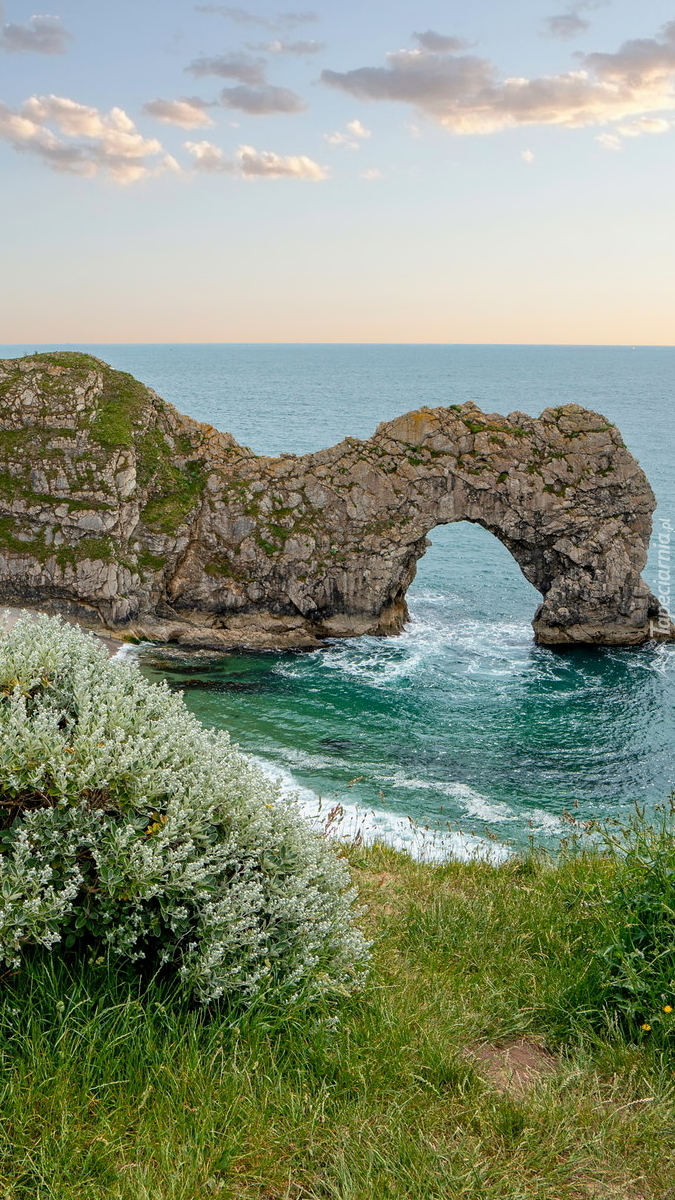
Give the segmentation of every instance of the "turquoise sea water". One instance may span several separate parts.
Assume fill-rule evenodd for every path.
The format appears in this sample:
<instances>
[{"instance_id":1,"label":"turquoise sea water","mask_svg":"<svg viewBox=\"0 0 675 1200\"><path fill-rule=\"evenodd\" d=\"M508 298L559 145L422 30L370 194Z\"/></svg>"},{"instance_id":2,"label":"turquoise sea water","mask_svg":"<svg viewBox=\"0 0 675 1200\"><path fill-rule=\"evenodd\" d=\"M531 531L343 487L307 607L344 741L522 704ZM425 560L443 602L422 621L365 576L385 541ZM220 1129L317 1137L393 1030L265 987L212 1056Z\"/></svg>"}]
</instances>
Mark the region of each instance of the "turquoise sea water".
<instances>
[{"instance_id":1,"label":"turquoise sea water","mask_svg":"<svg viewBox=\"0 0 675 1200\"><path fill-rule=\"evenodd\" d=\"M411 623L400 638L344 641L317 653L229 655L212 664L175 663L163 672L174 685L186 685L186 703L209 725L228 728L240 745L302 792L307 808L343 804L348 819L408 845L417 838L417 825L457 829L520 844L532 832L544 840L558 836L563 809L583 819L617 814L636 800L652 805L665 797L675 782L675 647L560 652L534 646L530 622L539 599L503 546L479 527L465 523L437 528L409 593ZM575 401L615 421L650 478L659 502L657 517L675 521L674 458L675 349L506 347L326 346L114 346L85 348L139 377L186 413L228 431L260 453L305 452L333 444L346 435L369 437L379 422L421 405L455 404L471 398L487 411L539 413L544 407ZM7 358L38 347L0 347ZM654 555L645 576L656 586Z\"/></svg>"}]
</instances>

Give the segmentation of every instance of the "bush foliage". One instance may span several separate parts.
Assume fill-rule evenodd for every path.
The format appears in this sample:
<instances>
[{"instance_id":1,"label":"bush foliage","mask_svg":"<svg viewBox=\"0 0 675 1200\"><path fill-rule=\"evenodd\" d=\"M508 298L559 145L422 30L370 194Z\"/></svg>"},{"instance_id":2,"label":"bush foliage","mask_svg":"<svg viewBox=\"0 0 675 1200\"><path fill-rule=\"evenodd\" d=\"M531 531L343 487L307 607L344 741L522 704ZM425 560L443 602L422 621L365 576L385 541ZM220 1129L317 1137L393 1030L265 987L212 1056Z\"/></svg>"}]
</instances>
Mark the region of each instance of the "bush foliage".
<instances>
[{"instance_id":1,"label":"bush foliage","mask_svg":"<svg viewBox=\"0 0 675 1200\"><path fill-rule=\"evenodd\" d=\"M351 988L360 982L368 953L355 923L348 871L333 849L304 823L293 805L231 744L227 734L206 731L165 686L147 683L133 665L110 660L95 638L52 618L22 619L0 641L0 956L8 965L19 965L23 947L64 945L91 956L110 955L176 969L187 990L205 1003L224 996L248 999L269 985L288 998Z\"/></svg>"},{"instance_id":2,"label":"bush foliage","mask_svg":"<svg viewBox=\"0 0 675 1200\"><path fill-rule=\"evenodd\" d=\"M581 988L587 992L580 1005L597 1019L608 1020L633 1037L639 1031L660 1040L673 1034L675 1020L675 795L667 805L660 806L649 816L637 806L629 820L612 822L591 831L600 836L596 870L585 877L580 900L588 944L591 949L590 970Z\"/></svg>"}]
</instances>

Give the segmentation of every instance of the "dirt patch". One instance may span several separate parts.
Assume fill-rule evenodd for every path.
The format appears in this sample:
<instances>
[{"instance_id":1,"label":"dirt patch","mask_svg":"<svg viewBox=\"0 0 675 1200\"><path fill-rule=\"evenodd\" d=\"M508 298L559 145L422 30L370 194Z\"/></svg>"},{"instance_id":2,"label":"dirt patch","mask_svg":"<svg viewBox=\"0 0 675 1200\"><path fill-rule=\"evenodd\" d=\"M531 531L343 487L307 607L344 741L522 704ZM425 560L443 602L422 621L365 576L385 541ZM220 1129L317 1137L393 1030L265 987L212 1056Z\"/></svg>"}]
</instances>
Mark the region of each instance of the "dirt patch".
<instances>
[{"instance_id":1,"label":"dirt patch","mask_svg":"<svg viewBox=\"0 0 675 1200\"><path fill-rule=\"evenodd\" d=\"M556 1058L539 1043L525 1038L520 1038L500 1046L485 1044L473 1047L467 1053L475 1062L481 1074L500 1092L521 1095L541 1081L554 1074L557 1066Z\"/></svg>"},{"instance_id":2,"label":"dirt patch","mask_svg":"<svg viewBox=\"0 0 675 1200\"><path fill-rule=\"evenodd\" d=\"M646 1194L642 1191L635 1191L632 1184L613 1180L603 1181L584 1177L580 1177L578 1182L581 1190L574 1194L580 1200L646 1200Z\"/></svg>"}]
</instances>

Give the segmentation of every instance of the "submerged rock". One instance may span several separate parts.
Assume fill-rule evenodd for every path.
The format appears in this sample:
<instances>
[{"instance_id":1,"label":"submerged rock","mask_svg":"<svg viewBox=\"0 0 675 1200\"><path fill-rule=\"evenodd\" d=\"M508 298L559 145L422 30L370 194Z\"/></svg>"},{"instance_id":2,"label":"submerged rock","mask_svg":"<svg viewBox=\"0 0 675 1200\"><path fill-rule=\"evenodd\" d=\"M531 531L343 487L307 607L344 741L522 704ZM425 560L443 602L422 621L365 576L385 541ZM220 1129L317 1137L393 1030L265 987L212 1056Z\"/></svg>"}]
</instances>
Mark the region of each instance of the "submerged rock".
<instances>
[{"instance_id":1,"label":"submerged rock","mask_svg":"<svg viewBox=\"0 0 675 1200\"><path fill-rule=\"evenodd\" d=\"M473 403L412 412L379 426L370 440L349 438L329 449L306 455L258 456L228 435L186 417L135 379L86 354L54 353L0 362L0 602L33 605L74 616L125 636L197 647L312 648L332 637L398 633L408 617L405 596L435 525L464 520L478 523L502 540L543 599L533 621L536 640L545 644L632 645L654 638L673 640L675 629L639 575L645 565L655 502L649 483L615 427L599 415L572 404L545 410L541 416L483 414Z\"/></svg>"}]
</instances>

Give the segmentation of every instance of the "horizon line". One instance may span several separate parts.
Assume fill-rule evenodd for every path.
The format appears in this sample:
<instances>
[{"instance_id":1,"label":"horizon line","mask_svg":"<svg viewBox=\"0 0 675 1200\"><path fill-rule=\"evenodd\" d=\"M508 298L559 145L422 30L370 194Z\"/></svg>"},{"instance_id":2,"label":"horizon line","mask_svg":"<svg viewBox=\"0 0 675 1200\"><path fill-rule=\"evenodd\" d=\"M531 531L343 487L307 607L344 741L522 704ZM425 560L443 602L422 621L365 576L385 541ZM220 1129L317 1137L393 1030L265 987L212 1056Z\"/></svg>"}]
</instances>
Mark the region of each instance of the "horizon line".
<instances>
[{"instance_id":1,"label":"horizon line","mask_svg":"<svg viewBox=\"0 0 675 1200\"><path fill-rule=\"evenodd\" d=\"M23 341L0 343L3 348L38 347L52 346L56 348L70 349L80 346L94 347L109 346L142 346L175 347L200 346L205 347L228 346L248 346L302 347L309 346L329 347L373 347L488 348L555 348L670 349L675 348L675 343L613 342L449 342L405 342L291 341L191 341L187 342L171 341L162 342L146 341L115 341L111 342L95 341L82 341L60 342L47 340L36 342Z\"/></svg>"}]
</instances>

